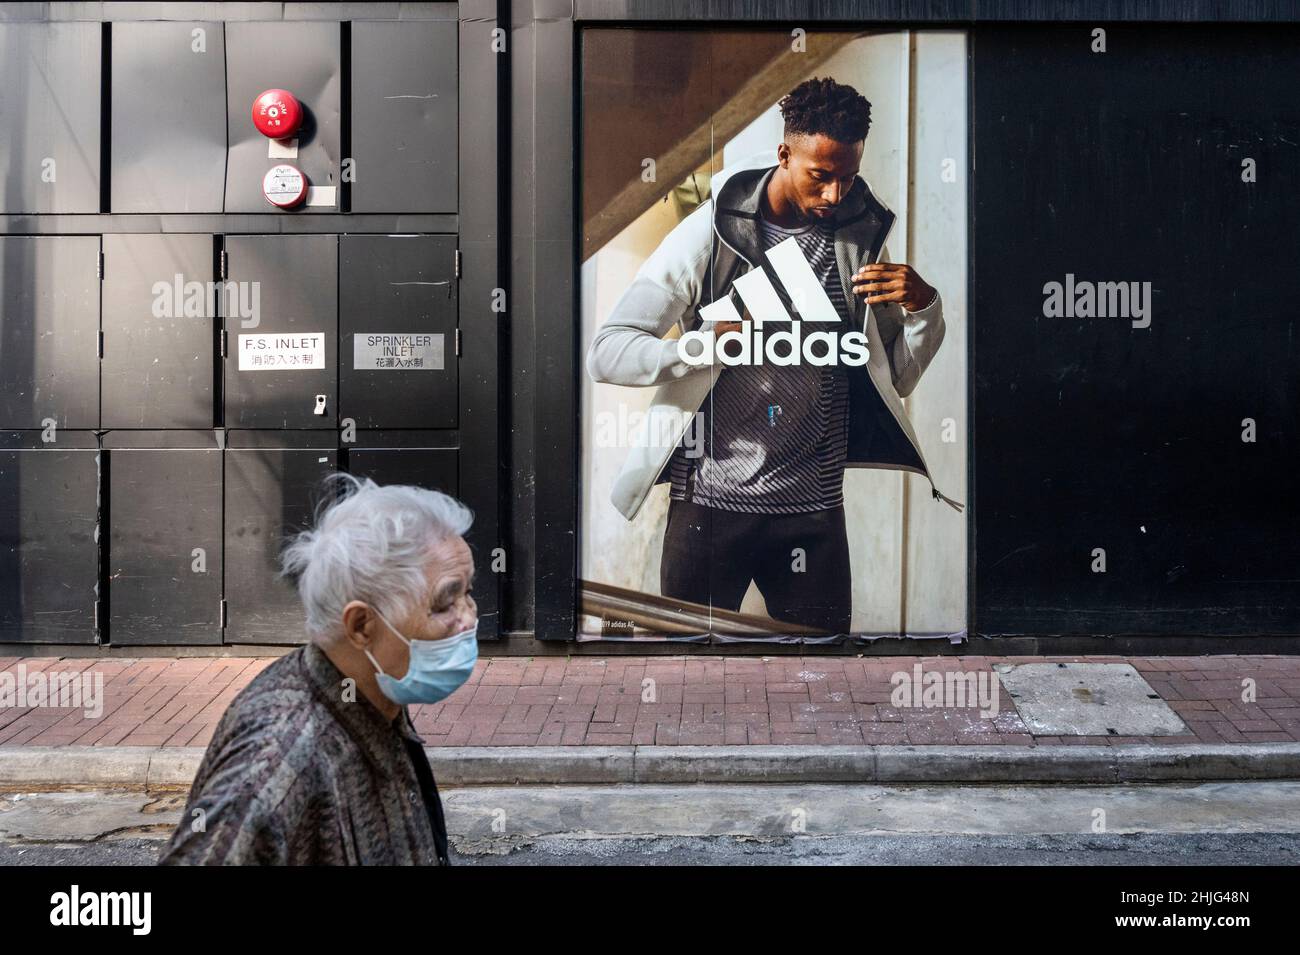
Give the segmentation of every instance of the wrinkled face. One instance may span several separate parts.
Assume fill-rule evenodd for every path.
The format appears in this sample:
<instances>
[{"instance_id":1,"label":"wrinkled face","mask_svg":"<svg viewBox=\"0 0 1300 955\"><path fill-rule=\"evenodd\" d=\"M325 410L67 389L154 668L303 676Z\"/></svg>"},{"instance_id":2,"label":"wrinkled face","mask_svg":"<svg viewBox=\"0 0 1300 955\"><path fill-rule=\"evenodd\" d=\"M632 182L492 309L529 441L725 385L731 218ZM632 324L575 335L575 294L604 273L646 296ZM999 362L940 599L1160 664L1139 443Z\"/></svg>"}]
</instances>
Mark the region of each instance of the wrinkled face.
<instances>
[{"instance_id":1,"label":"wrinkled face","mask_svg":"<svg viewBox=\"0 0 1300 955\"><path fill-rule=\"evenodd\" d=\"M778 157L781 168L787 173L786 198L797 208L804 219L818 221L830 218L849 191L860 166L865 142L841 143L824 135L789 134L778 148Z\"/></svg>"},{"instance_id":2,"label":"wrinkled face","mask_svg":"<svg viewBox=\"0 0 1300 955\"><path fill-rule=\"evenodd\" d=\"M451 537L437 543L430 550L426 571L428 586L425 599L401 619L390 618L389 623L409 640L439 640L458 634L475 626L477 619L477 606L471 594L474 566L472 553L462 537ZM373 639L372 652L384 671L399 679L405 674L409 661L409 649L376 617L367 631Z\"/></svg>"}]
</instances>

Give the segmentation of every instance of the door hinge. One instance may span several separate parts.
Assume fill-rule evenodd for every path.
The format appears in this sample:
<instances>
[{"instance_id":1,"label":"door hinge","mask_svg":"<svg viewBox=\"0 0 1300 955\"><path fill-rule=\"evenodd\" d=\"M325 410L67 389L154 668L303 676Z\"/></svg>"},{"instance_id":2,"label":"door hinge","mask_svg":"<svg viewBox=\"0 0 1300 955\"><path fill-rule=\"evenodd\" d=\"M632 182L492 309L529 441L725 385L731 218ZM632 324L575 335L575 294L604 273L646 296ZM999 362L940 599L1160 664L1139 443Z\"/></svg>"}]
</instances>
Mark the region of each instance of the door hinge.
<instances>
[{"instance_id":1,"label":"door hinge","mask_svg":"<svg viewBox=\"0 0 1300 955\"><path fill-rule=\"evenodd\" d=\"M228 278L228 255L227 251L223 249L220 253L220 279L224 281Z\"/></svg>"},{"instance_id":2,"label":"door hinge","mask_svg":"<svg viewBox=\"0 0 1300 955\"><path fill-rule=\"evenodd\" d=\"M454 337L454 353L456 357L460 357L461 353L461 333L459 328L456 327Z\"/></svg>"},{"instance_id":3,"label":"door hinge","mask_svg":"<svg viewBox=\"0 0 1300 955\"><path fill-rule=\"evenodd\" d=\"M454 271L455 277L459 279L461 277L462 265L462 257L461 250L456 249L454 255Z\"/></svg>"},{"instance_id":4,"label":"door hinge","mask_svg":"<svg viewBox=\"0 0 1300 955\"><path fill-rule=\"evenodd\" d=\"M223 329L220 334L220 357L224 359L228 357L228 332Z\"/></svg>"},{"instance_id":5,"label":"door hinge","mask_svg":"<svg viewBox=\"0 0 1300 955\"><path fill-rule=\"evenodd\" d=\"M226 599L222 598L219 602L219 609L220 629L227 629L228 617L228 605Z\"/></svg>"},{"instance_id":6,"label":"door hinge","mask_svg":"<svg viewBox=\"0 0 1300 955\"><path fill-rule=\"evenodd\" d=\"M97 357L102 360L104 356L105 337L105 333L101 330L97 332Z\"/></svg>"},{"instance_id":7,"label":"door hinge","mask_svg":"<svg viewBox=\"0 0 1300 955\"><path fill-rule=\"evenodd\" d=\"M105 268L105 255L102 249L98 251L97 256L96 270L97 278L101 280L104 278Z\"/></svg>"}]
</instances>

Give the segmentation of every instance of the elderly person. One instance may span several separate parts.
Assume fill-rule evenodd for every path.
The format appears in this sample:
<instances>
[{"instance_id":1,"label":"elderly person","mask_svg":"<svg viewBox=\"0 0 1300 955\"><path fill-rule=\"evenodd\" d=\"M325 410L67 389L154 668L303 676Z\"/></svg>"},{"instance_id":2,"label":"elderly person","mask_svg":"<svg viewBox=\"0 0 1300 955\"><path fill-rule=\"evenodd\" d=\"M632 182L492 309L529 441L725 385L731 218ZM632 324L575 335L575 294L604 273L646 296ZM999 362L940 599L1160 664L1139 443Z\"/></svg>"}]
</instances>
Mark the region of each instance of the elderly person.
<instances>
[{"instance_id":1,"label":"elderly person","mask_svg":"<svg viewBox=\"0 0 1300 955\"><path fill-rule=\"evenodd\" d=\"M199 768L180 824L159 862L165 864L448 864L446 830L433 774L406 705L441 701L467 680L477 659L477 608L471 595L474 559L463 537L473 519L467 508L444 493L407 486L383 486L341 475L345 494L320 514L315 529L300 534L283 554L284 574L294 576L305 608L308 643L271 664L235 698L221 720Z\"/></svg>"}]
</instances>

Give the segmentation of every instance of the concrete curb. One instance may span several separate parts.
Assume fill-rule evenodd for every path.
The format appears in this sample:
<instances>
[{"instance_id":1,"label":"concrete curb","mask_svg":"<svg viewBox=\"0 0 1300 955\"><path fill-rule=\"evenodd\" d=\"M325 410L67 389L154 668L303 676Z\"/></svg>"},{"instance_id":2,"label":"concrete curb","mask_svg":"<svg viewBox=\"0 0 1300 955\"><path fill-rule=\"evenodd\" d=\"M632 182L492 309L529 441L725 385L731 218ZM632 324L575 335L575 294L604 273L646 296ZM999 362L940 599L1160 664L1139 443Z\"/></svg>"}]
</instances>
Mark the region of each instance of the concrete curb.
<instances>
[{"instance_id":1,"label":"concrete curb","mask_svg":"<svg viewBox=\"0 0 1300 955\"><path fill-rule=\"evenodd\" d=\"M537 784L702 783L1091 783L1300 779L1300 743L1097 746L1069 745L1037 746L627 746L433 747L427 750L440 786ZM78 786L146 788L190 786L204 752L202 748L0 746L0 788Z\"/></svg>"}]
</instances>

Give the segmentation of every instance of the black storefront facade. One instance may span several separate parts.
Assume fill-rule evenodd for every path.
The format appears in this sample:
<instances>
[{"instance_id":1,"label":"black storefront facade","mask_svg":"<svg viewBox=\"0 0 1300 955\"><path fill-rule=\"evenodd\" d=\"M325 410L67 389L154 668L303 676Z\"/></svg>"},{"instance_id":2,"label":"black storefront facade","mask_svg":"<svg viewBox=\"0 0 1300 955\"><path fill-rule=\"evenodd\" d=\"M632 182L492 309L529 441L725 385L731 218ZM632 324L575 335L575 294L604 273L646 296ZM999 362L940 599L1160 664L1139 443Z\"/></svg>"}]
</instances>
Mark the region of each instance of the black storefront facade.
<instances>
[{"instance_id":1,"label":"black storefront facade","mask_svg":"<svg viewBox=\"0 0 1300 955\"><path fill-rule=\"evenodd\" d=\"M474 509L481 635L497 653L709 653L704 645L573 641L581 601L578 283L581 31L645 24L686 29L702 18L749 29L958 27L969 31L969 341L967 642L955 645L898 638L864 645L732 644L728 653L1291 652L1300 634L1300 497L1292 492L1300 408L1299 347L1290 329L1300 290L1294 267L1299 112L1289 93L1300 73L1294 13L1191 4L1220 25L1159 23L1146 5L1089 5L1068 23L1027 23L1021 4L932 2L921 19L888 3L834 4L834 11L784 4L534 3L6 5L0 10L0 137L6 157L0 243L0 654L268 653L301 641L296 596L273 572L282 535L309 520L322 477L336 470L449 491ZM1054 335L1040 320L1042 279L1079 271L1081 261L1097 275L1153 276L1160 334L1116 366L1093 337ZM292 144L267 139L250 121L251 103L266 89L294 90L305 116ZM293 164L311 187L299 207L279 210L262 195L267 172ZM1105 71L1073 43L1089 14L1109 33ZM1087 570L1099 540L1111 566L1103 578ZM1245 418L1258 428L1247 459L1238 455ZM1241 180L1242 158L1258 162L1258 178Z\"/></svg>"}]
</instances>

